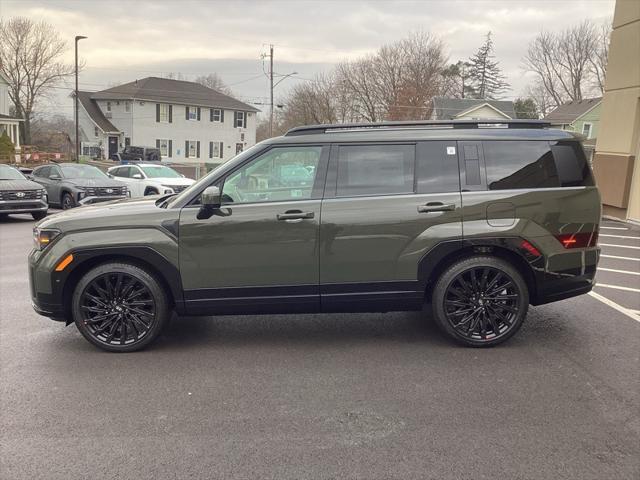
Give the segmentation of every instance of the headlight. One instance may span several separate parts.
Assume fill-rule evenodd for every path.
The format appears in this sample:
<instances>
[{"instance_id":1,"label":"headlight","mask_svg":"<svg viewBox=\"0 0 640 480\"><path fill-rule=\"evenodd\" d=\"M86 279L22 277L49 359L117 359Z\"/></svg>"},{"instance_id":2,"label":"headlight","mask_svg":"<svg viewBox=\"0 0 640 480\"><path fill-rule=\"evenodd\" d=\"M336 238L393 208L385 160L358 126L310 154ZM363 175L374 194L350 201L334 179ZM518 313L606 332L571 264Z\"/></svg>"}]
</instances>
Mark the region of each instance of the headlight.
<instances>
[{"instance_id":1,"label":"headlight","mask_svg":"<svg viewBox=\"0 0 640 480\"><path fill-rule=\"evenodd\" d=\"M33 228L34 247L38 250L42 250L52 242L55 238L61 234L60 230L52 229L45 229Z\"/></svg>"},{"instance_id":2,"label":"headlight","mask_svg":"<svg viewBox=\"0 0 640 480\"><path fill-rule=\"evenodd\" d=\"M131 191L126 187L124 187L124 194L129 197L131 197Z\"/></svg>"}]
</instances>

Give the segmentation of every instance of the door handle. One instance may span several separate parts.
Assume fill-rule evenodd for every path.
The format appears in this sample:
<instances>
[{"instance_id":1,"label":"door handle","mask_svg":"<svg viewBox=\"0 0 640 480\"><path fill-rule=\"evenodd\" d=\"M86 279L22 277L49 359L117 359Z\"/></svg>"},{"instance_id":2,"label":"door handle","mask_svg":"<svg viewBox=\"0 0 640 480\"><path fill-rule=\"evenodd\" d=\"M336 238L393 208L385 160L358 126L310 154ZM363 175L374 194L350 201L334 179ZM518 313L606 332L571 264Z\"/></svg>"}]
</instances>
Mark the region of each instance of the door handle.
<instances>
[{"instance_id":1,"label":"door handle","mask_svg":"<svg viewBox=\"0 0 640 480\"><path fill-rule=\"evenodd\" d=\"M303 212L299 210L289 210L281 214L277 214L277 220L283 221L290 220L314 219L315 213L313 212Z\"/></svg>"},{"instance_id":2,"label":"door handle","mask_svg":"<svg viewBox=\"0 0 640 480\"><path fill-rule=\"evenodd\" d=\"M417 207L418 213L426 213L437 212L452 211L456 208L455 204L444 204L441 202L430 202L424 205L420 205Z\"/></svg>"}]
</instances>

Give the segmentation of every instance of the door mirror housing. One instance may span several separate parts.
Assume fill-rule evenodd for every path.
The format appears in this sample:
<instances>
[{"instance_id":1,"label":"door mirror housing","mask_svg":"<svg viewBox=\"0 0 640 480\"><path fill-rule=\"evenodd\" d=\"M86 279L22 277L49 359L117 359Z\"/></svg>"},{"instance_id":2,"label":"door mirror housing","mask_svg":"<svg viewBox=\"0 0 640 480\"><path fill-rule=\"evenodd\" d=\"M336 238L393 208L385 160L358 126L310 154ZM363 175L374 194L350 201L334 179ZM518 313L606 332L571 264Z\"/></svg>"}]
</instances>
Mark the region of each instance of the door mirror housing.
<instances>
[{"instance_id":1,"label":"door mirror housing","mask_svg":"<svg viewBox=\"0 0 640 480\"><path fill-rule=\"evenodd\" d=\"M216 209L220 208L221 204L221 193L219 187L215 186L209 186L202 192L201 197L201 203L204 208L212 209Z\"/></svg>"},{"instance_id":2,"label":"door mirror housing","mask_svg":"<svg viewBox=\"0 0 640 480\"><path fill-rule=\"evenodd\" d=\"M61 176L57 174L53 174L51 175L50 175L49 179L54 180L61 180Z\"/></svg>"},{"instance_id":3,"label":"door mirror housing","mask_svg":"<svg viewBox=\"0 0 640 480\"><path fill-rule=\"evenodd\" d=\"M134 173L132 177L132 178L137 179L141 179L143 178L142 174L138 173Z\"/></svg>"}]
</instances>

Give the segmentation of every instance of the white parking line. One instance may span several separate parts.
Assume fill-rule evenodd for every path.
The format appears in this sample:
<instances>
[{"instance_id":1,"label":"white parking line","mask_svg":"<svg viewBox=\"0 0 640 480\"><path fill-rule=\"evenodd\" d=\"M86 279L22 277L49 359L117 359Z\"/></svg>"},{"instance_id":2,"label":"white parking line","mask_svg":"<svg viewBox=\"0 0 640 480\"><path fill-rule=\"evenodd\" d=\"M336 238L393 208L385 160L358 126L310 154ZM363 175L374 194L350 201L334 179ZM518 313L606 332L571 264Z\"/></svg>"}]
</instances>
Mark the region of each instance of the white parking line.
<instances>
[{"instance_id":1,"label":"white parking line","mask_svg":"<svg viewBox=\"0 0 640 480\"><path fill-rule=\"evenodd\" d=\"M622 227L615 227L601 226L600 229L620 230L628 230L628 228Z\"/></svg>"},{"instance_id":2,"label":"white parking line","mask_svg":"<svg viewBox=\"0 0 640 480\"><path fill-rule=\"evenodd\" d=\"M607 234L601 234L598 236L603 237L617 238L626 239L636 239L640 240L640 237L632 236L613 235Z\"/></svg>"},{"instance_id":3,"label":"white parking line","mask_svg":"<svg viewBox=\"0 0 640 480\"><path fill-rule=\"evenodd\" d=\"M598 245L603 246L611 247L622 248L635 249L640 250L640 246L629 246L625 245L611 244L601 243Z\"/></svg>"},{"instance_id":4,"label":"white parking line","mask_svg":"<svg viewBox=\"0 0 640 480\"><path fill-rule=\"evenodd\" d=\"M640 276L640 272L629 271L623 270L613 269L601 267L598 267L598 271L614 272L615 273L627 274Z\"/></svg>"},{"instance_id":5,"label":"white parking line","mask_svg":"<svg viewBox=\"0 0 640 480\"><path fill-rule=\"evenodd\" d=\"M633 261L640 261L640 258L626 257L602 254L601 253L600 258L606 258L617 259Z\"/></svg>"},{"instance_id":6,"label":"white parking line","mask_svg":"<svg viewBox=\"0 0 640 480\"><path fill-rule=\"evenodd\" d=\"M598 283L597 282L596 287L600 287L614 289L621 290L625 291L640 292L640 289L633 288L607 284Z\"/></svg>"},{"instance_id":7,"label":"white parking line","mask_svg":"<svg viewBox=\"0 0 640 480\"><path fill-rule=\"evenodd\" d=\"M640 315L636 314L635 312L620 305L595 292L591 291L589 295L607 305L637 321L640 322Z\"/></svg>"}]
</instances>

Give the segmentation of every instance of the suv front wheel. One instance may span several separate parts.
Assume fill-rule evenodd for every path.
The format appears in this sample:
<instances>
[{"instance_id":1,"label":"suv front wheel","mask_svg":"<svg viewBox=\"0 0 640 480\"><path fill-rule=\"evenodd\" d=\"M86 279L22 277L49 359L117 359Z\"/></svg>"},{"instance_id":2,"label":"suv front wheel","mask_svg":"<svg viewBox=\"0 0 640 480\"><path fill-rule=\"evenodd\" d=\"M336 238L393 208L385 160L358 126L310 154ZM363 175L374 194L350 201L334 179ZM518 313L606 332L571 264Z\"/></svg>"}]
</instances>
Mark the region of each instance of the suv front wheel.
<instances>
[{"instance_id":1,"label":"suv front wheel","mask_svg":"<svg viewBox=\"0 0 640 480\"><path fill-rule=\"evenodd\" d=\"M513 336L522 325L527 313L529 301L528 288L521 274L509 263L499 258L486 256L477 256L464 259L452 265L441 275L436 284L433 293L432 305L434 318L441 330L460 343L470 346L492 346L503 342Z\"/></svg>"},{"instance_id":2,"label":"suv front wheel","mask_svg":"<svg viewBox=\"0 0 640 480\"><path fill-rule=\"evenodd\" d=\"M136 265L119 262L113 262L100 265L92 269L81 278L76 287L72 299L72 311L77 328L87 340L101 349L113 352L130 352L142 349L156 338L167 321L170 314L165 292L161 285L153 275Z\"/></svg>"}]
</instances>

